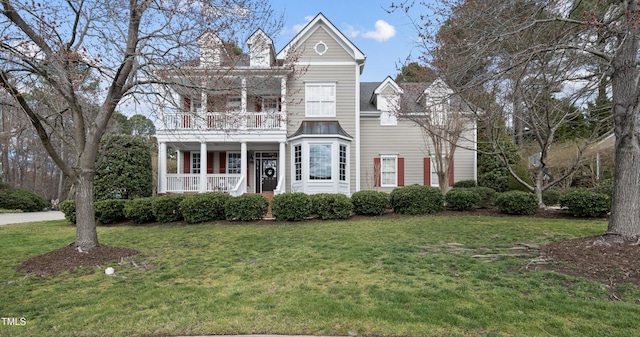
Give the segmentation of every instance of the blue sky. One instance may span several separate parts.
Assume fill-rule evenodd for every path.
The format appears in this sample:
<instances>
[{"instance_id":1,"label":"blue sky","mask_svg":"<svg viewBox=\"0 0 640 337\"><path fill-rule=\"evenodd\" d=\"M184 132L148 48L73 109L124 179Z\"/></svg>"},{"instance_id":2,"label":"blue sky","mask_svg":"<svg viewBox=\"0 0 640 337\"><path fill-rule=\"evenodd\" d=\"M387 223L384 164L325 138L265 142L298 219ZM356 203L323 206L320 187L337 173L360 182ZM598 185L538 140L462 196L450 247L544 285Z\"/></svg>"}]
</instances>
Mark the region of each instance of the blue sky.
<instances>
[{"instance_id":1,"label":"blue sky","mask_svg":"<svg viewBox=\"0 0 640 337\"><path fill-rule=\"evenodd\" d=\"M398 71L399 64L404 63L409 55L416 59L419 52L414 43L417 37L417 33L404 12L388 14L385 10L393 1L367 0L271 0L272 8L277 12L284 12L285 18L284 27L279 36L272 36L277 52L283 48L307 22L321 12L366 55L367 59L360 81L382 81L388 76L394 78Z\"/></svg>"}]
</instances>

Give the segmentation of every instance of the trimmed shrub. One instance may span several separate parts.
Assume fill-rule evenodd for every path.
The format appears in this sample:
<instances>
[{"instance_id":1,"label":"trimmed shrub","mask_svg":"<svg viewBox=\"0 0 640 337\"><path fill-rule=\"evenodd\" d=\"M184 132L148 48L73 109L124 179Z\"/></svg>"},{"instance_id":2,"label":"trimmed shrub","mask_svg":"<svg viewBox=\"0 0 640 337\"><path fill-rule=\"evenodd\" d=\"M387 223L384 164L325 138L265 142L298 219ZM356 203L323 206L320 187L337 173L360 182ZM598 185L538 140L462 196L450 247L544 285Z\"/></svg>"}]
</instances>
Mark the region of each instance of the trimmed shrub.
<instances>
[{"instance_id":1,"label":"trimmed shrub","mask_svg":"<svg viewBox=\"0 0 640 337\"><path fill-rule=\"evenodd\" d=\"M562 195L560 191L554 189L550 189L542 192L542 201L545 205L549 206L558 204L561 196Z\"/></svg>"},{"instance_id":2,"label":"trimmed shrub","mask_svg":"<svg viewBox=\"0 0 640 337\"><path fill-rule=\"evenodd\" d=\"M126 203L126 200L120 199L108 199L94 202L95 214L96 220L101 224L111 224L119 222L126 220L124 213L124 207Z\"/></svg>"},{"instance_id":3,"label":"trimmed shrub","mask_svg":"<svg viewBox=\"0 0 640 337\"><path fill-rule=\"evenodd\" d=\"M377 191L359 191L352 194L351 199L353 206L353 213L360 215L380 215L384 213L389 206L389 194L385 192Z\"/></svg>"},{"instance_id":4,"label":"trimmed shrub","mask_svg":"<svg viewBox=\"0 0 640 337\"><path fill-rule=\"evenodd\" d=\"M449 190L445 197L448 206L453 209L459 211L471 210L476 208L476 205L481 201L481 196L477 193L471 189L463 188L456 188Z\"/></svg>"},{"instance_id":5,"label":"trimmed shrub","mask_svg":"<svg viewBox=\"0 0 640 337\"><path fill-rule=\"evenodd\" d=\"M454 183L452 187L457 188L472 188L477 186L477 184L475 180L471 179L469 180L462 180Z\"/></svg>"},{"instance_id":6,"label":"trimmed shrub","mask_svg":"<svg viewBox=\"0 0 640 337\"><path fill-rule=\"evenodd\" d=\"M481 208L489 208L494 206L497 196L497 192L493 189L488 187L479 186L469 189L476 193L480 196L480 201L476 205L476 207Z\"/></svg>"},{"instance_id":7,"label":"trimmed shrub","mask_svg":"<svg viewBox=\"0 0 640 337\"><path fill-rule=\"evenodd\" d=\"M229 194L216 192L186 196L180 203L180 210L186 222L191 223L199 223L220 220L225 220L225 204L231 197Z\"/></svg>"},{"instance_id":8,"label":"trimmed shrub","mask_svg":"<svg viewBox=\"0 0 640 337\"><path fill-rule=\"evenodd\" d=\"M166 196L154 198L153 207L153 213L157 221L163 223L179 221L183 220L182 214L180 210L180 203L185 197L181 195L169 195Z\"/></svg>"},{"instance_id":9,"label":"trimmed shrub","mask_svg":"<svg viewBox=\"0 0 640 337\"><path fill-rule=\"evenodd\" d=\"M226 201L225 206L225 215L227 220L232 221L249 221L260 220L267 213L269 202L267 197L257 194L244 194L244 195L233 197Z\"/></svg>"},{"instance_id":10,"label":"trimmed shrub","mask_svg":"<svg viewBox=\"0 0 640 337\"><path fill-rule=\"evenodd\" d=\"M75 201L73 200L63 200L59 205L59 207L60 211L64 213L66 219L71 222L71 223L76 224L76 208Z\"/></svg>"},{"instance_id":11,"label":"trimmed shrub","mask_svg":"<svg viewBox=\"0 0 640 337\"><path fill-rule=\"evenodd\" d=\"M613 185L612 180L608 179L600 182L601 183L597 186L589 189L589 190L596 193L603 194L607 195L611 199L613 195Z\"/></svg>"},{"instance_id":12,"label":"trimmed shrub","mask_svg":"<svg viewBox=\"0 0 640 337\"><path fill-rule=\"evenodd\" d=\"M337 219L347 219L352 215L353 205L349 197L342 194L317 194L311 195L312 209L312 213L322 220Z\"/></svg>"},{"instance_id":13,"label":"trimmed shrub","mask_svg":"<svg viewBox=\"0 0 640 337\"><path fill-rule=\"evenodd\" d=\"M560 198L560 206L568 209L569 213L577 217L601 217L606 215L610 210L610 199L607 195L593 192L586 189L577 189L567 193Z\"/></svg>"},{"instance_id":14,"label":"trimmed shrub","mask_svg":"<svg viewBox=\"0 0 640 337\"><path fill-rule=\"evenodd\" d=\"M47 202L41 197L35 193L25 190L7 190L6 192L0 193L0 209L21 210L24 212L30 212L43 211L47 206Z\"/></svg>"},{"instance_id":15,"label":"trimmed shrub","mask_svg":"<svg viewBox=\"0 0 640 337\"><path fill-rule=\"evenodd\" d=\"M311 214L311 208L312 206L311 199L306 193L284 193L277 195L275 195L271 203L272 211L273 216L279 221L300 221L308 218Z\"/></svg>"},{"instance_id":16,"label":"trimmed shrub","mask_svg":"<svg viewBox=\"0 0 640 337\"><path fill-rule=\"evenodd\" d=\"M537 196L528 192L518 191L510 191L499 194L496 200L496 205L501 212L513 215L531 215L535 213L538 208L538 201Z\"/></svg>"},{"instance_id":17,"label":"trimmed shrub","mask_svg":"<svg viewBox=\"0 0 640 337\"><path fill-rule=\"evenodd\" d=\"M156 218L154 214L153 207L156 198L152 197L146 198L140 198L128 200L125 204L123 210L125 217L135 223L139 224L156 221Z\"/></svg>"},{"instance_id":18,"label":"trimmed shrub","mask_svg":"<svg viewBox=\"0 0 640 337\"><path fill-rule=\"evenodd\" d=\"M396 214L419 214L434 213L442 211L444 208L444 197L440 189L436 187L416 185L412 185L396 188L390 193L390 204Z\"/></svg>"}]
</instances>

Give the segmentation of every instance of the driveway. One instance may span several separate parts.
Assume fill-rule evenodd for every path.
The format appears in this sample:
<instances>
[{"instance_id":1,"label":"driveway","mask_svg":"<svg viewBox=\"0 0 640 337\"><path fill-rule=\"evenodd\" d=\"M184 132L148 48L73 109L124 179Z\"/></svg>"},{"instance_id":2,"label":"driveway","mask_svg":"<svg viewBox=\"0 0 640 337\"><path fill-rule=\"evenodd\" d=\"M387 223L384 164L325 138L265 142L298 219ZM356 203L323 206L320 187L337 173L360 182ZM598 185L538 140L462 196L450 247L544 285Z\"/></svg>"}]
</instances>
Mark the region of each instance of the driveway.
<instances>
[{"instance_id":1,"label":"driveway","mask_svg":"<svg viewBox=\"0 0 640 337\"><path fill-rule=\"evenodd\" d=\"M59 211L47 211L43 212L36 212L14 213L0 213L0 226L2 225L22 223L31 222L43 221L56 220L60 220L64 219L64 214Z\"/></svg>"}]
</instances>

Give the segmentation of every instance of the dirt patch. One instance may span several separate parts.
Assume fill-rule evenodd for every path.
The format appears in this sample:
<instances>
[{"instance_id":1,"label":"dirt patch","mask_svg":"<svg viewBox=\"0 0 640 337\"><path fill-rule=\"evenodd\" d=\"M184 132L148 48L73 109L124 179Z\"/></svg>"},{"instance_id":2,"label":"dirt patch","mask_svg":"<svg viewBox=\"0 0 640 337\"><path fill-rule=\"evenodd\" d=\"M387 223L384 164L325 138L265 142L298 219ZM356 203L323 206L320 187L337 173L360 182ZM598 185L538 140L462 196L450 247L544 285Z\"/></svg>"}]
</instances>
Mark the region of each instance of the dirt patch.
<instances>
[{"instance_id":1,"label":"dirt patch","mask_svg":"<svg viewBox=\"0 0 640 337\"><path fill-rule=\"evenodd\" d=\"M541 265L537 268L551 270L574 276L581 276L607 284L613 288L622 283L632 283L640 287L640 250L639 246L623 243L613 244L605 242L601 236L574 239L555 243L540 247L549 263L545 265Z\"/></svg>"},{"instance_id":2,"label":"dirt patch","mask_svg":"<svg viewBox=\"0 0 640 337\"><path fill-rule=\"evenodd\" d=\"M100 245L94 249L88 252L79 252L74 246L71 245L28 259L19 266L19 271L43 277L58 274L67 271L75 271L81 267L89 267L108 264L115 261L119 261L127 257L138 254L138 250L127 248ZM94 272L92 268L87 270Z\"/></svg>"}]
</instances>

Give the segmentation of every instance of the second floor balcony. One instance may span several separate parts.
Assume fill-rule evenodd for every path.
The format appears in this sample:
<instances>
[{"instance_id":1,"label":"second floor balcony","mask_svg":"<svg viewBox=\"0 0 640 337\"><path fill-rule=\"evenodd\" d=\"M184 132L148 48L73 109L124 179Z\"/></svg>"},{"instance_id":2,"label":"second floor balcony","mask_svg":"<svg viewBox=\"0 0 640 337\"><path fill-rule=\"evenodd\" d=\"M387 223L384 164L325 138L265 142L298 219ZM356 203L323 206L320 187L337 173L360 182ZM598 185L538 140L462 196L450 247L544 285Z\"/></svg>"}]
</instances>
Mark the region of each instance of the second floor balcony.
<instances>
[{"instance_id":1,"label":"second floor balcony","mask_svg":"<svg viewBox=\"0 0 640 337\"><path fill-rule=\"evenodd\" d=\"M163 130L208 130L212 131L255 130L261 130L265 131L274 130L286 130L286 116L283 112L279 111L245 112L236 111L232 112L209 112L209 111L197 113L193 112L176 111L172 112L165 112L162 121Z\"/></svg>"}]
</instances>

